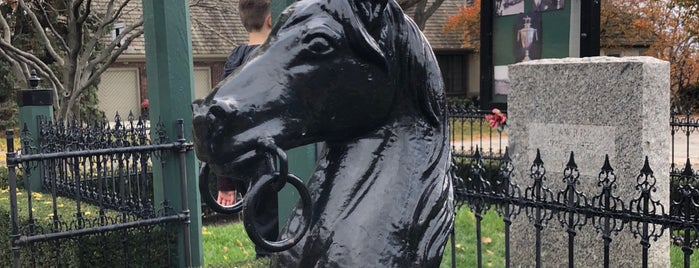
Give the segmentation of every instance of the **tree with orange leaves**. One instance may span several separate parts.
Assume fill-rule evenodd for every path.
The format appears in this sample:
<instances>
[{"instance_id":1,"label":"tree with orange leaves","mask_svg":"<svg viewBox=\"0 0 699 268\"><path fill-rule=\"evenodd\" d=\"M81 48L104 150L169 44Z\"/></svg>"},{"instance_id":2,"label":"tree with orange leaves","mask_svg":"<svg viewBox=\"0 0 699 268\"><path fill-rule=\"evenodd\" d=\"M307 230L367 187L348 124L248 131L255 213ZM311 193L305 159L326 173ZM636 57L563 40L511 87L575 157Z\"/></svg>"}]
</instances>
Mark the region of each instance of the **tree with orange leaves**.
<instances>
[{"instance_id":1,"label":"tree with orange leaves","mask_svg":"<svg viewBox=\"0 0 699 268\"><path fill-rule=\"evenodd\" d=\"M481 16L480 12L481 6L481 0L474 0L472 4L461 6L458 13L448 18L444 26L443 30L447 32L458 32L462 33L462 37L463 47L474 49L478 51L480 47L480 22Z\"/></svg>"},{"instance_id":2,"label":"tree with orange leaves","mask_svg":"<svg viewBox=\"0 0 699 268\"><path fill-rule=\"evenodd\" d=\"M609 48L619 48L631 46L648 47L646 55L669 61L671 65L671 81L673 92L692 84L699 84L699 0L652 0L640 2L636 0L602 0L600 19L601 33L601 46ZM476 0L473 5L463 6L457 14L449 18L444 26L444 31L454 31L462 33L462 39L465 47L479 49L480 19L480 0Z\"/></svg>"},{"instance_id":3,"label":"tree with orange leaves","mask_svg":"<svg viewBox=\"0 0 699 268\"><path fill-rule=\"evenodd\" d=\"M641 5L633 0L607 0L607 6L613 5L622 8L631 18L630 23L624 23L609 17L611 23L603 24L603 30L615 27L624 29L624 35L628 38L645 38L651 40L646 55L669 61L671 65L671 81L673 92L684 89L689 85L699 83L699 24L699 3L695 0L658 0L648 1ZM615 15L609 13L610 8L603 7L602 17L604 20L605 12L608 17Z\"/></svg>"}]
</instances>

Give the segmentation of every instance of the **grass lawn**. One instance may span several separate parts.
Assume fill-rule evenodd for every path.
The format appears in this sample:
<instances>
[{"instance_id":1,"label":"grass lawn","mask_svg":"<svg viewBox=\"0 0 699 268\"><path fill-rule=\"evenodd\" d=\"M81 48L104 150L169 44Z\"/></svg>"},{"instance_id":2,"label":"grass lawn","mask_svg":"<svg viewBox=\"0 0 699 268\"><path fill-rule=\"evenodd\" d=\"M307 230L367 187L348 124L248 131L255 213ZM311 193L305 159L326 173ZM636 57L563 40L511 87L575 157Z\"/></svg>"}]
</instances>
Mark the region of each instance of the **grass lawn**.
<instances>
[{"instance_id":1,"label":"grass lawn","mask_svg":"<svg viewBox=\"0 0 699 268\"><path fill-rule=\"evenodd\" d=\"M4 132L0 136L0 164L1 162L4 166L6 162L7 145L7 141ZM20 148L20 140L18 136L19 132L15 131L15 138L13 139L15 151L16 150Z\"/></svg>"},{"instance_id":2,"label":"grass lawn","mask_svg":"<svg viewBox=\"0 0 699 268\"><path fill-rule=\"evenodd\" d=\"M479 120L472 119L468 120L449 120L450 134L451 141L458 141L456 142L464 141L477 140L485 138L492 138L497 139L499 134L496 129L491 128L485 120ZM502 138L508 137L506 131L502 131Z\"/></svg>"}]
</instances>

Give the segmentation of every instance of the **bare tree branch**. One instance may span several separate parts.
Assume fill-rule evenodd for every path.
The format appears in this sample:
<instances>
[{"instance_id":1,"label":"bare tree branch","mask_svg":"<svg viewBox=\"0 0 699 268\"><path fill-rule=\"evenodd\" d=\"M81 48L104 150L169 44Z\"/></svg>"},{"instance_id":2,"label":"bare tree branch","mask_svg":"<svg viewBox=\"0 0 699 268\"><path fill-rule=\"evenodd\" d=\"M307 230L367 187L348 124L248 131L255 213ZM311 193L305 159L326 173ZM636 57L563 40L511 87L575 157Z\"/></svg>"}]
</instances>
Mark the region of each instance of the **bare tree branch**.
<instances>
[{"instance_id":1,"label":"bare tree branch","mask_svg":"<svg viewBox=\"0 0 699 268\"><path fill-rule=\"evenodd\" d=\"M9 52L12 58L20 62L26 63L28 65L34 68L43 75L49 78L52 83L58 84L58 90L62 90L61 80L56 77L50 67L38 58L32 54L21 50L15 47L11 44L4 41L5 40L0 40L0 48L7 52Z\"/></svg>"},{"instance_id":2,"label":"bare tree branch","mask_svg":"<svg viewBox=\"0 0 699 268\"><path fill-rule=\"evenodd\" d=\"M83 79L83 87L86 88L93 84L96 80L109 66L112 63L126 50L131 42L143 34L143 18L141 17L138 21L127 28L109 44L106 47L98 57L88 62L86 70L95 70L98 64L102 64L93 74L84 77L89 79ZM118 45L122 39L124 44L117 47ZM132 34L127 37L125 36L128 34Z\"/></svg>"},{"instance_id":3,"label":"bare tree branch","mask_svg":"<svg viewBox=\"0 0 699 268\"><path fill-rule=\"evenodd\" d=\"M425 0L398 0L397 2L403 10L406 10L416 5L417 4L422 1L427 1Z\"/></svg>"},{"instance_id":4,"label":"bare tree branch","mask_svg":"<svg viewBox=\"0 0 699 268\"><path fill-rule=\"evenodd\" d=\"M445 1L443 0L435 0L432 4L425 12L424 17L427 18L431 17L438 9L442 4ZM426 18L425 20L427 20Z\"/></svg>"},{"instance_id":5,"label":"bare tree branch","mask_svg":"<svg viewBox=\"0 0 699 268\"><path fill-rule=\"evenodd\" d=\"M9 43L11 41L12 33L10 29L9 25L5 18L5 14L0 14L0 25L2 28L3 33L2 38L4 40Z\"/></svg>"},{"instance_id":6,"label":"bare tree branch","mask_svg":"<svg viewBox=\"0 0 699 268\"><path fill-rule=\"evenodd\" d=\"M67 50L68 48L64 38L62 37L61 33L58 32L55 27L52 23L48 23L48 26L52 33L53 33L53 37L57 39L57 42L61 45L61 49L63 50ZM43 5L39 5L38 7L42 13L42 15L45 21L50 21L50 18L47 13L46 10ZM55 13L55 8L54 8L48 3L45 5L51 6Z\"/></svg>"},{"instance_id":7,"label":"bare tree branch","mask_svg":"<svg viewBox=\"0 0 699 268\"><path fill-rule=\"evenodd\" d=\"M33 24L36 29L42 29L34 32L39 33L40 40L44 47L55 60L57 64L61 66L64 65L64 60L54 49L45 31L43 31L43 27L36 16L32 9L29 8L25 2L25 0L18 0L18 3L21 8L30 18Z\"/></svg>"},{"instance_id":8,"label":"bare tree branch","mask_svg":"<svg viewBox=\"0 0 699 268\"><path fill-rule=\"evenodd\" d=\"M78 18L78 22L79 24L83 24L86 22L90 15L92 10L92 0L87 0L87 2L85 5L84 11L82 15L79 17Z\"/></svg>"}]
</instances>

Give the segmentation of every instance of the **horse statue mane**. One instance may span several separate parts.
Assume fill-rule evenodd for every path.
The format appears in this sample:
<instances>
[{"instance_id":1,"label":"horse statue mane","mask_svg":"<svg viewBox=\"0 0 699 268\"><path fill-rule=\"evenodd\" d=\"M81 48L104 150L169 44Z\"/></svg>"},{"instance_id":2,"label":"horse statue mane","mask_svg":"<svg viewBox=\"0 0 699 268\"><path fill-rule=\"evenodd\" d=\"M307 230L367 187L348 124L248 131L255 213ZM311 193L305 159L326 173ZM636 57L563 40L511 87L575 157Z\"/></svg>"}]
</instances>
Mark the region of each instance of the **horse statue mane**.
<instances>
[{"instance_id":1,"label":"horse statue mane","mask_svg":"<svg viewBox=\"0 0 699 268\"><path fill-rule=\"evenodd\" d=\"M281 267L439 267L447 237L453 226L454 211L451 182L448 170L450 166L449 133L447 125L442 77L432 50L422 33L393 0L340 1L324 0L303 0L294 3L283 12L268 39L244 66L218 85L208 97L193 104L194 139L197 156L211 166L213 171L222 175L243 174L256 160L256 146L260 138L272 139L282 150L318 142L325 142L315 170L308 183L313 203L313 211L308 232L292 249L275 254L271 265ZM297 206L286 223L285 230L297 230L301 222L301 209Z\"/></svg>"}]
</instances>

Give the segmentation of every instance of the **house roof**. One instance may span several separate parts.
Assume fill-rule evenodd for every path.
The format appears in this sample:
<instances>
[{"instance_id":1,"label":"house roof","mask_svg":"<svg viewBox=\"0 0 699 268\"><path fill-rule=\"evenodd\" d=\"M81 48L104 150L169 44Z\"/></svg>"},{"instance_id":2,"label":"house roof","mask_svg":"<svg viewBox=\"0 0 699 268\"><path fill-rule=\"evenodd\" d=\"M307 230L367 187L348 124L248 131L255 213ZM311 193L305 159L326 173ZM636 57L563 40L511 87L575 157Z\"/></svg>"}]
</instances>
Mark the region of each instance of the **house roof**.
<instances>
[{"instance_id":1,"label":"house roof","mask_svg":"<svg viewBox=\"0 0 699 268\"><path fill-rule=\"evenodd\" d=\"M464 4L464 0L444 0L440 7L436 10L428 20L422 33L425 35L433 49L438 50L446 50L463 49L460 33L452 32L444 32L442 29L448 18L454 15L459 11L459 7ZM412 17L414 13L414 8L405 9L405 13ZM428 0L428 6L434 2L434 0Z\"/></svg>"},{"instance_id":2,"label":"house roof","mask_svg":"<svg viewBox=\"0 0 699 268\"><path fill-rule=\"evenodd\" d=\"M190 6L190 18L193 54L195 58L210 57L214 58L221 57L226 57L233 47L247 42L248 36L239 18L237 7L238 0L219 0L217 1L189 1L196 3ZM437 50L444 49L462 49L461 42L459 35L455 33L446 33L441 30L448 17L457 12L461 0L445 0L440 8L429 19L423 32L429 41L433 49ZM138 57L145 55L145 44L143 35L133 41L122 55L129 57ZM141 14L141 1L130 1L133 5L129 11L124 14L122 21L136 21ZM409 15L414 12L409 9L405 13Z\"/></svg>"},{"instance_id":3,"label":"house roof","mask_svg":"<svg viewBox=\"0 0 699 268\"><path fill-rule=\"evenodd\" d=\"M226 57L233 47L239 44L247 43L248 36L239 18L237 7L237 0L219 0L217 1L190 1L190 22L192 45L192 51L195 56L202 57ZM142 6L141 1L131 1L127 12L125 12L121 18L127 25L131 22L136 21L142 14ZM136 57L145 55L145 44L144 37L142 36L133 41L122 55L129 57ZM97 2L101 1L106 3L109 0L98 0Z\"/></svg>"}]
</instances>

